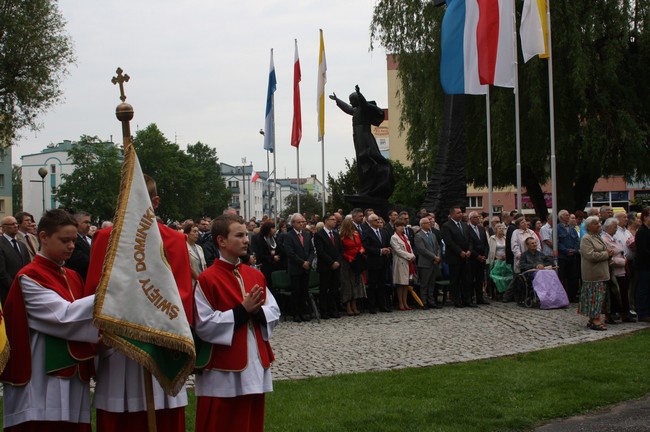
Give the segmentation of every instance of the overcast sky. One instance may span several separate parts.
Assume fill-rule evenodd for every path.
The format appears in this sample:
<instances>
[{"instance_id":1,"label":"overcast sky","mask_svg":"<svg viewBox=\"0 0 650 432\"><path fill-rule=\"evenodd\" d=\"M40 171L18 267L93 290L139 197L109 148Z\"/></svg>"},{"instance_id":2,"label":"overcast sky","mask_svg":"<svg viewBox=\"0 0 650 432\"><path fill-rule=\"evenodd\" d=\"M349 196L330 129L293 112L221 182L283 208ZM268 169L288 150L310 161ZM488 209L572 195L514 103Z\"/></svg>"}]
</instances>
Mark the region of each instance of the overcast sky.
<instances>
[{"instance_id":1,"label":"overcast sky","mask_svg":"<svg viewBox=\"0 0 650 432\"><path fill-rule=\"evenodd\" d=\"M279 177L296 176L296 151L289 145L291 130L294 39L298 40L302 77L301 83L303 136L300 148L301 176L316 174L321 178L321 152L317 137L316 99L319 29L323 28L327 63L326 94L334 92L344 100L358 83L364 95L385 108L387 103L385 50L380 47L369 53L369 28L374 4L373 0L282 1L272 0L223 1L133 0L94 1L82 0L60 0L59 5L74 43L77 61L62 85L65 100L40 118L43 128L36 132L24 131L13 151L13 163L20 163L20 156L41 151L48 143L57 143L65 139L76 140L83 134L121 141L121 128L113 113L119 101L119 89L109 82L119 65L132 78L126 85L127 101L134 106L133 131L155 122L168 139L177 142L182 148L200 141L216 149L221 162L239 165L245 156L257 171L266 170L266 153L263 149L263 138L258 132L264 125L270 49L274 48L274 60L278 82L275 97L277 165ZM325 168L334 175L344 167L344 158L354 158L351 118L326 99Z\"/></svg>"}]
</instances>

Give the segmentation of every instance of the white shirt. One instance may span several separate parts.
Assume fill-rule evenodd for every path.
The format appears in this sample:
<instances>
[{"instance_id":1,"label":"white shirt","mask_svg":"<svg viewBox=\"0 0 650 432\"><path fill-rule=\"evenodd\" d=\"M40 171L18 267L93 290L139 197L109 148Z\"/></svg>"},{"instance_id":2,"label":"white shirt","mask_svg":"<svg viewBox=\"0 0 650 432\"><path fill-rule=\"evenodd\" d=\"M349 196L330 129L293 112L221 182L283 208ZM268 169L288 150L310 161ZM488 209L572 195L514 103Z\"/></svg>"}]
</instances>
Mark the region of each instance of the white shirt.
<instances>
[{"instance_id":1,"label":"white shirt","mask_svg":"<svg viewBox=\"0 0 650 432\"><path fill-rule=\"evenodd\" d=\"M46 375L44 371L45 355L45 334L69 340L96 343L98 339L98 331L92 324L94 295L71 302L64 299L53 290L45 289L27 276L21 276L20 284L25 302L28 325L30 332L30 344L32 356L32 367L31 380L24 386L15 386L4 384L4 424L5 428L29 421L66 421L74 423L90 423L90 384L79 379L78 375L69 379Z\"/></svg>"},{"instance_id":2,"label":"white shirt","mask_svg":"<svg viewBox=\"0 0 650 432\"><path fill-rule=\"evenodd\" d=\"M273 391L271 368L264 369L260 360L254 330L248 325L247 338L248 365L242 372L228 372L216 370L205 370L195 376L195 391L197 396L218 397L232 397L250 394L256 394L269 392ZM198 336L207 343L231 346L235 331L233 310L223 311L214 310L205 297L198 283L195 292L195 330ZM270 339L273 329L279 321L280 315L280 309L271 292L267 288L265 304L261 307L266 319L266 325L261 325L262 338L266 341Z\"/></svg>"},{"instance_id":3,"label":"white shirt","mask_svg":"<svg viewBox=\"0 0 650 432\"><path fill-rule=\"evenodd\" d=\"M545 240L550 240L552 244L552 227L547 223L541 227L540 232L541 241L542 253L547 256L553 256L553 248L546 244Z\"/></svg>"}]
</instances>

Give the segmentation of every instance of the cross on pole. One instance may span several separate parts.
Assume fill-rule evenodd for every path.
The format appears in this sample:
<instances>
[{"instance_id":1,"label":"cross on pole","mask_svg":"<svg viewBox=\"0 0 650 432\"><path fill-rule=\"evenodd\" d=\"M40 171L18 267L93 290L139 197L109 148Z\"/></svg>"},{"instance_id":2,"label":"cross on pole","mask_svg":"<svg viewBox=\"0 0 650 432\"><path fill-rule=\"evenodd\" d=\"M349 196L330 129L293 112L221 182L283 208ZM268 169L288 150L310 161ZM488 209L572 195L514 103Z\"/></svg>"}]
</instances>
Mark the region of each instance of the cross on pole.
<instances>
[{"instance_id":1,"label":"cross on pole","mask_svg":"<svg viewBox=\"0 0 650 432\"><path fill-rule=\"evenodd\" d=\"M128 82L130 78L128 74L123 75L123 71L119 66L116 71L117 75L117 76L112 78L111 81L114 84L119 84L120 94L120 98L122 102L125 102L126 98L124 91L124 82Z\"/></svg>"}]
</instances>

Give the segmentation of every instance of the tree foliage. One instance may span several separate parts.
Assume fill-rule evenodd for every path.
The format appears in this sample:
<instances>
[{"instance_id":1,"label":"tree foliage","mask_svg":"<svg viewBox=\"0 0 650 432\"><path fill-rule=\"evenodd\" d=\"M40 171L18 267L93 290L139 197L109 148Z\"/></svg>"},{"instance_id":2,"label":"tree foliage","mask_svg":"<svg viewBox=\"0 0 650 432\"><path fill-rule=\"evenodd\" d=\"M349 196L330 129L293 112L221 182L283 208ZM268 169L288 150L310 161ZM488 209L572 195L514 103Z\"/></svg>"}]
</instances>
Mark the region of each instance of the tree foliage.
<instances>
[{"instance_id":1,"label":"tree foliage","mask_svg":"<svg viewBox=\"0 0 650 432\"><path fill-rule=\"evenodd\" d=\"M308 218L315 214L321 215L322 209L322 202L314 197L313 195L304 192L300 194L300 203L301 213L306 213ZM297 193L293 193L285 197L285 208L282 213L282 217L287 219L289 215L297 212Z\"/></svg>"},{"instance_id":2,"label":"tree foliage","mask_svg":"<svg viewBox=\"0 0 650 432\"><path fill-rule=\"evenodd\" d=\"M55 0L0 0L0 142L3 146L12 144L18 130L26 127L38 129L37 117L61 99L62 93L60 86L62 79L67 73L67 67L75 61L72 42L65 30L65 22Z\"/></svg>"},{"instance_id":3,"label":"tree foliage","mask_svg":"<svg viewBox=\"0 0 650 432\"><path fill-rule=\"evenodd\" d=\"M230 195L221 176L216 150L200 142L189 146L186 153L175 144L168 141L154 123L136 133L133 144L138 156L143 172L152 176L156 181L161 202L156 214L166 221L180 220L208 215L213 216L220 214L227 205ZM88 211L96 218L104 220L112 219L119 191L122 159L118 147L111 143L103 143L96 137L82 136L70 151L69 156L75 168L72 174L63 176L63 181L58 192L58 199L65 208Z\"/></svg>"},{"instance_id":4,"label":"tree foliage","mask_svg":"<svg viewBox=\"0 0 650 432\"><path fill-rule=\"evenodd\" d=\"M650 126L647 69L649 62L648 34L649 0L623 1L594 0L586 2L552 2L553 65L555 100L555 127L559 207L573 209L585 207L596 180L601 176L624 175L628 180L649 178L650 168L644 161L647 155ZM401 83L402 125L408 127L407 144L412 160L425 147L433 162L442 123L443 94L439 82L440 46L440 28L444 8L434 8L430 2L421 0L379 0L376 5L370 35L389 51L399 56L399 75ZM542 186L550 177L550 150L547 61L536 58L525 64L519 56L522 168L522 181L540 214L546 213ZM492 88L490 100L492 121L493 173L495 188L515 184L515 149L514 100L511 89ZM487 184L485 98L466 96L467 179L479 187ZM523 0L517 0L517 12L521 11Z\"/></svg>"},{"instance_id":5,"label":"tree foliage","mask_svg":"<svg viewBox=\"0 0 650 432\"><path fill-rule=\"evenodd\" d=\"M22 210L22 166L13 164L12 169L12 207L15 213Z\"/></svg>"},{"instance_id":6,"label":"tree foliage","mask_svg":"<svg viewBox=\"0 0 650 432\"><path fill-rule=\"evenodd\" d=\"M426 187L422 182L418 181L413 169L402 164L398 161L391 161L393 174L396 181L393 193L389 200L391 206L397 208L405 208L416 209L420 207L426 193ZM345 162L345 171L340 171L335 179L328 174L328 184L330 188L330 195L331 201L328 207L334 209L343 209L345 213L349 212L352 208L345 200L344 195L356 195L359 182L356 165L356 158L350 162L346 157Z\"/></svg>"},{"instance_id":7,"label":"tree foliage","mask_svg":"<svg viewBox=\"0 0 650 432\"><path fill-rule=\"evenodd\" d=\"M203 216L210 216L214 217L220 214L227 207L230 200L231 192L227 189L223 178L221 175L216 149L212 148L200 142L193 145L188 145L187 150L188 155L192 158L196 166L201 171L200 192L198 215Z\"/></svg>"},{"instance_id":8,"label":"tree foliage","mask_svg":"<svg viewBox=\"0 0 650 432\"><path fill-rule=\"evenodd\" d=\"M70 150L68 156L75 169L71 174L62 174L62 183L57 192L57 199L63 207L76 211L86 211L92 214L94 220L112 220L115 210L120 183L121 161L121 151L115 144L102 142L97 136L92 137L84 135L79 140Z\"/></svg>"}]
</instances>

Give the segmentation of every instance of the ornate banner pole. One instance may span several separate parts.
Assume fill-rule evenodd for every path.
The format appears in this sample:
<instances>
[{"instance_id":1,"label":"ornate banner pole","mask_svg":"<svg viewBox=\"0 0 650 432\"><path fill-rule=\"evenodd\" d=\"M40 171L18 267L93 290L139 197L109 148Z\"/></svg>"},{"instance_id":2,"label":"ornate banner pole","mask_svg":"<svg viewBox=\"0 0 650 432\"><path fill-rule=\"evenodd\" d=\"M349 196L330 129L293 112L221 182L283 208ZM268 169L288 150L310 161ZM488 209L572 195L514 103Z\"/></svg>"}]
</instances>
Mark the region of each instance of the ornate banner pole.
<instances>
[{"instance_id":1,"label":"ornate banner pole","mask_svg":"<svg viewBox=\"0 0 650 432\"><path fill-rule=\"evenodd\" d=\"M134 115L133 107L129 104L125 102L126 98L124 88L124 83L129 81L130 78L128 74L124 74L122 69L119 66L116 71L117 76L112 78L111 83L119 85L121 102L116 108L116 117L122 124L123 145L125 152L132 144L130 126L130 122ZM152 377L151 373L145 368L143 368L146 399L147 401L147 410L148 428L149 432L156 432L157 428L156 422Z\"/></svg>"}]
</instances>

